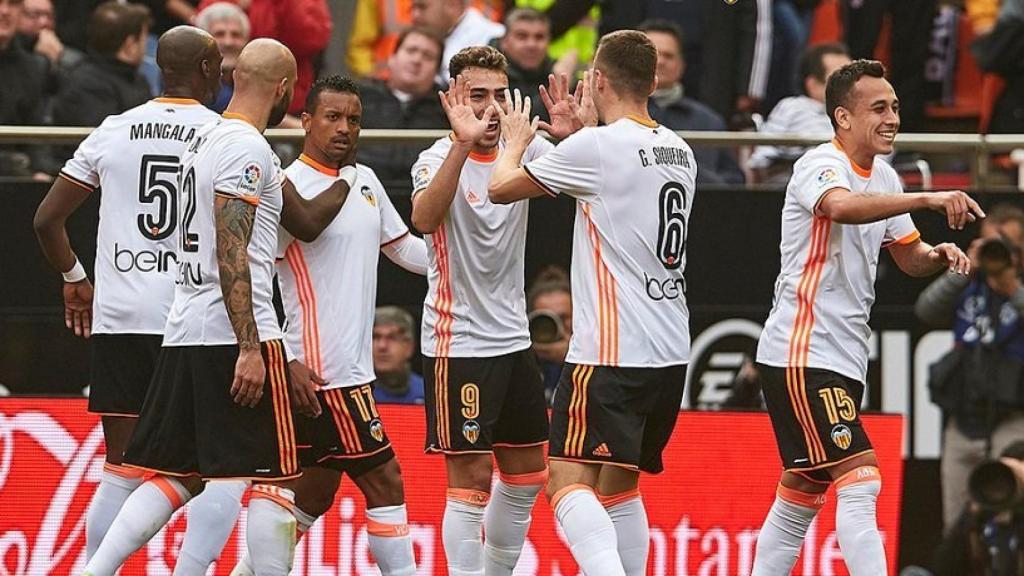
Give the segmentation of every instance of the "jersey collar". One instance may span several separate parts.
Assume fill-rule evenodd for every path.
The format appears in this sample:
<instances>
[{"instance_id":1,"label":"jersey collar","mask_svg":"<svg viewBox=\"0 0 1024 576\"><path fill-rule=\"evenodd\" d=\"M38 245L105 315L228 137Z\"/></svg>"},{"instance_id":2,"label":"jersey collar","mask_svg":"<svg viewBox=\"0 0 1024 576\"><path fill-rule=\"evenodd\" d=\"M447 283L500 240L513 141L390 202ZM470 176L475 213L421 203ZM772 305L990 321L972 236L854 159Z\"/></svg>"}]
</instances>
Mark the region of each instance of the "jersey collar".
<instances>
[{"instance_id":1,"label":"jersey collar","mask_svg":"<svg viewBox=\"0 0 1024 576\"><path fill-rule=\"evenodd\" d=\"M154 102L183 105L200 105L200 102L194 99L188 98L160 97L158 97L153 99Z\"/></svg>"},{"instance_id":2,"label":"jersey collar","mask_svg":"<svg viewBox=\"0 0 1024 576\"><path fill-rule=\"evenodd\" d=\"M838 138L833 138L831 143L846 156L855 173L860 177L866 179L870 179L872 172L872 167L865 168L857 164L851 156L847 152Z\"/></svg>"},{"instance_id":3,"label":"jersey collar","mask_svg":"<svg viewBox=\"0 0 1024 576\"><path fill-rule=\"evenodd\" d=\"M652 119L630 114L624 117L643 126L649 128L656 128L658 125L658 123Z\"/></svg>"},{"instance_id":4,"label":"jersey collar","mask_svg":"<svg viewBox=\"0 0 1024 576\"><path fill-rule=\"evenodd\" d=\"M339 169L329 167L317 161L304 153L301 153L298 159L302 162L319 172L328 176L337 177L339 173Z\"/></svg>"},{"instance_id":5,"label":"jersey collar","mask_svg":"<svg viewBox=\"0 0 1024 576\"><path fill-rule=\"evenodd\" d=\"M230 119L239 120L251 125L255 128L255 123L247 116L243 114L229 112L225 112L221 115L226 119Z\"/></svg>"}]
</instances>

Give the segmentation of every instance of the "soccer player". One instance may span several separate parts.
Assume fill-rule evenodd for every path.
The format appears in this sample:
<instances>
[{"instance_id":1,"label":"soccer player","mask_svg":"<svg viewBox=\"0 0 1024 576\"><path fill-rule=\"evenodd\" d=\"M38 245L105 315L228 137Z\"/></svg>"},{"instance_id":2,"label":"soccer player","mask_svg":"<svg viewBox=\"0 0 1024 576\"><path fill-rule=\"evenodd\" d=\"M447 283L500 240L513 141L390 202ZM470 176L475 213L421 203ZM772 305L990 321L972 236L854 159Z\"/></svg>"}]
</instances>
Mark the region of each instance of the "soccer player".
<instances>
[{"instance_id":1,"label":"soccer player","mask_svg":"<svg viewBox=\"0 0 1024 576\"><path fill-rule=\"evenodd\" d=\"M491 201L504 203L545 194L566 194L576 200L571 277L573 329L565 365L553 399L548 496L575 558L586 575L644 575L649 542L647 517L638 490L639 471L658 473L663 471L662 452L672 433L680 407L689 353L689 319L684 293L686 227L693 201L697 168L691 148L673 132L652 121L647 114L647 99L656 86L657 51L645 33L619 30L600 39L592 69L571 97L565 79L541 93L553 121L544 127L557 137L569 136L544 157L531 161L521 155L537 126L528 122L529 107L516 101L510 115L499 111L506 148L489 182ZM591 106L605 126L597 127Z\"/></svg>"},{"instance_id":2,"label":"soccer player","mask_svg":"<svg viewBox=\"0 0 1024 576\"><path fill-rule=\"evenodd\" d=\"M235 90L224 116L201 127L181 158L178 261L175 292L154 377L123 462L156 474L130 495L85 571L94 576L113 574L126 558L151 538L177 508L203 489L203 481L229 478L253 481L247 528L248 550L259 575L286 575L290 569L295 538L292 481L300 475L291 404L305 414L316 414L316 399L310 380L289 378L284 347L272 301L272 282L279 221L295 236L311 242L332 221L344 203L356 177L354 166L342 170L338 181L312 201L303 200L282 186L283 175L262 131L283 119L292 97L296 73L295 60L287 48L273 40L259 39L245 46L234 71Z\"/></svg>"},{"instance_id":3,"label":"soccer player","mask_svg":"<svg viewBox=\"0 0 1024 576\"><path fill-rule=\"evenodd\" d=\"M155 366L166 319L173 299L177 256L176 236L178 200L177 178L179 157L194 140L199 128L217 116L202 104L213 102L219 88L221 57L213 38L197 28L182 26L167 31L159 40L157 54L165 88L162 96L106 120L81 143L72 159L68 161L36 212L34 225L44 254L55 269L63 272L66 326L90 341L92 359L89 411L100 415L107 450L101 480L87 512L86 527L87 557L92 557L125 500L142 482L143 471L122 466L122 456L136 422ZM95 292L66 235L64 222L97 189L102 189L95 264Z\"/></svg>"},{"instance_id":4,"label":"soccer player","mask_svg":"<svg viewBox=\"0 0 1024 576\"><path fill-rule=\"evenodd\" d=\"M376 296L378 261L380 251L401 267L425 276L428 257L423 239L413 237L393 206L382 184L369 166L357 165L359 190L317 240L308 243L295 240L284 230L279 234L277 270L287 322L286 340L298 361L313 371L321 385L315 396L330 416L295 419L300 443L299 458L304 474L295 484L295 514L300 535L331 507L343 473L347 473L365 497L369 546L383 576L412 576L417 570L408 528L402 476L373 398L372 331ZM301 119L306 135L301 156L284 172L303 197L314 197L337 180L340 167L353 164L361 124L362 108L357 86L349 80L335 75L313 83ZM232 573L237 576L253 574L246 557Z\"/></svg>"},{"instance_id":5,"label":"soccer player","mask_svg":"<svg viewBox=\"0 0 1024 576\"><path fill-rule=\"evenodd\" d=\"M784 469L775 500L759 533L753 571L755 576L788 575L794 565L808 527L823 504L827 488L834 483L838 500L836 531L845 562L853 576L886 574L885 550L876 523L876 500L882 485L876 458L858 415L868 363L869 315L880 248L885 246L899 268L911 276L927 276L948 267L950 271L966 275L970 266L968 257L953 244L930 245L922 241L908 212L929 209L945 213L950 227L957 229L984 215L976 203L962 192L903 193L897 172L877 155L891 153L900 122L898 100L878 61L858 60L832 72L826 83L826 107L836 138L807 152L796 163L787 190L782 216L781 271L775 286L774 304L759 341L757 357L766 404L772 421Z\"/></svg>"},{"instance_id":6,"label":"soccer player","mask_svg":"<svg viewBox=\"0 0 1024 576\"><path fill-rule=\"evenodd\" d=\"M531 519L531 509L548 476L543 449L549 433L543 384L529 336L524 293L524 257L528 205L498 206L487 198L487 183L501 153L499 123L491 104L504 102L508 83L506 58L490 46L464 48L451 59L452 82L447 92L440 95L453 132L421 153L413 169L412 225L425 234L429 258L428 293L425 299L421 340L424 359L427 424L426 451L445 455L448 485L442 533L449 575L510 574L517 562ZM534 159L551 148L549 143L537 137L528 144L524 157ZM492 492L493 455L501 472ZM481 526L487 535L486 547L481 543Z\"/></svg>"}]
</instances>

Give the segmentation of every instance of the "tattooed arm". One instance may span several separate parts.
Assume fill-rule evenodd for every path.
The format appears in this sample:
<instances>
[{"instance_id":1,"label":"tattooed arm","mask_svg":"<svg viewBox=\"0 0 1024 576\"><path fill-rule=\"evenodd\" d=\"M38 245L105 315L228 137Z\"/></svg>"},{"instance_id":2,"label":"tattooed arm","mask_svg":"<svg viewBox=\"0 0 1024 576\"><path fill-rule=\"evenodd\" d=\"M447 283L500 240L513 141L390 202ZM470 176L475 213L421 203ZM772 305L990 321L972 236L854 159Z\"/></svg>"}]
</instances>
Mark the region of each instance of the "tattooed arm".
<instances>
[{"instance_id":1,"label":"tattooed arm","mask_svg":"<svg viewBox=\"0 0 1024 576\"><path fill-rule=\"evenodd\" d=\"M238 342L239 354L231 389L231 393L236 403L251 407L256 405L261 397L265 376L265 370L253 308L250 266L247 250L254 223L256 206L238 198L217 195L215 199L215 212L218 266L221 288L228 316Z\"/></svg>"}]
</instances>

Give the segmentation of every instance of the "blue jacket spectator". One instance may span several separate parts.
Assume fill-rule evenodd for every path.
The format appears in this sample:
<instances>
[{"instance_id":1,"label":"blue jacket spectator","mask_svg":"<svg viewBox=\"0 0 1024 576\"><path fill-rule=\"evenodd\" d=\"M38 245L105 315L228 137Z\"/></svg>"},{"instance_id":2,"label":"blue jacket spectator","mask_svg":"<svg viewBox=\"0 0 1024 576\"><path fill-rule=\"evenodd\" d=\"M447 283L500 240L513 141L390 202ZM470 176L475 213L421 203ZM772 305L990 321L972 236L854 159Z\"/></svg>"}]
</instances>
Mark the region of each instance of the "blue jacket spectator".
<instances>
[{"instance_id":1,"label":"blue jacket spectator","mask_svg":"<svg viewBox=\"0 0 1024 576\"><path fill-rule=\"evenodd\" d=\"M382 403L424 404L424 382L421 376L412 372L410 362L415 350L414 326L413 317L406 311L393 305L376 308L373 330L373 358L376 380L373 387L375 401Z\"/></svg>"}]
</instances>

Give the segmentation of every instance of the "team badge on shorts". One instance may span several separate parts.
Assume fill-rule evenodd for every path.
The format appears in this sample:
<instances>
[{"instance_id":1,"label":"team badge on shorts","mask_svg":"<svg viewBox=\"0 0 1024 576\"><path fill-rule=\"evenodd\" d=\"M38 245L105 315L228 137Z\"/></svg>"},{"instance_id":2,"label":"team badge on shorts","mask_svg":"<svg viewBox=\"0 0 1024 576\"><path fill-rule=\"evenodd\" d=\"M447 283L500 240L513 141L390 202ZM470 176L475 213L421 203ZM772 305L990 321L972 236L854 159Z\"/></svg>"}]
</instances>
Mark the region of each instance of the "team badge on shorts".
<instances>
[{"instance_id":1,"label":"team badge on shorts","mask_svg":"<svg viewBox=\"0 0 1024 576\"><path fill-rule=\"evenodd\" d=\"M378 419L374 419L370 424L369 429L371 436L378 442L382 442L384 437L384 431L382 422Z\"/></svg>"},{"instance_id":2,"label":"team badge on shorts","mask_svg":"<svg viewBox=\"0 0 1024 576\"><path fill-rule=\"evenodd\" d=\"M831 438L834 444L842 450L846 450L850 447L853 438L852 433L849 427L843 424L837 424L832 429L831 434Z\"/></svg>"},{"instance_id":3,"label":"team badge on shorts","mask_svg":"<svg viewBox=\"0 0 1024 576\"><path fill-rule=\"evenodd\" d=\"M479 438L480 432L480 425L474 420L467 420L462 427L462 433L466 440L472 444L475 444Z\"/></svg>"}]
</instances>

